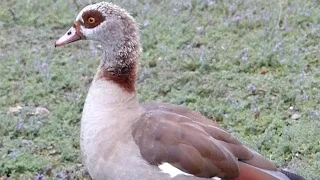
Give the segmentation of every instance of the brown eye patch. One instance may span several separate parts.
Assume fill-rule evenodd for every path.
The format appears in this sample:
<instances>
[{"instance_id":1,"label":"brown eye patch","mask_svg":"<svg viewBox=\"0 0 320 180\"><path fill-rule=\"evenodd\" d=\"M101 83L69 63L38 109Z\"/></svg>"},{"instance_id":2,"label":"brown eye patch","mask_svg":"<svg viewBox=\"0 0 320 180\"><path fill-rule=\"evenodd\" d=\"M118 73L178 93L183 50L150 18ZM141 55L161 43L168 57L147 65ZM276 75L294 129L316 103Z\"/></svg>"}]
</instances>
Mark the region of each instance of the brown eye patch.
<instances>
[{"instance_id":1,"label":"brown eye patch","mask_svg":"<svg viewBox=\"0 0 320 180\"><path fill-rule=\"evenodd\" d=\"M88 29L94 28L101 24L105 19L105 17L101 14L102 13L96 10L90 10L85 12L84 12L82 16L84 23L84 27L86 28L90 28Z\"/></svg>"}]
</instances>

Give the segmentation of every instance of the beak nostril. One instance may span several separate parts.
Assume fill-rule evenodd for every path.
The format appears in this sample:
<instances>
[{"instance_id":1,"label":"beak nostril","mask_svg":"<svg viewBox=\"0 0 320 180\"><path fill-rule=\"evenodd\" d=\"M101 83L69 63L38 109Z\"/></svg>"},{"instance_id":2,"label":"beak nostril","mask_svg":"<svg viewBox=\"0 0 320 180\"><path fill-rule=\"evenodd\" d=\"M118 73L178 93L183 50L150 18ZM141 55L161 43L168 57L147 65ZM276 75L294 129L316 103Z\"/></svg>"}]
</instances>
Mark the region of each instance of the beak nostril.
<instances>
[{"instance_id":1,"label":"beak nostril","mask_svg":"<svg viewBox=\"0 0 320 180\"><path fill-rule=\"evenodd\" d=\"M79 35L77 31L74 27L71 27L65 34L56 41L56 46L61 46L72 43L73 42L78 41L82 39L85 39L85 36L84 38L80 32L79 31Z\"/></svg>"}]
</instances>

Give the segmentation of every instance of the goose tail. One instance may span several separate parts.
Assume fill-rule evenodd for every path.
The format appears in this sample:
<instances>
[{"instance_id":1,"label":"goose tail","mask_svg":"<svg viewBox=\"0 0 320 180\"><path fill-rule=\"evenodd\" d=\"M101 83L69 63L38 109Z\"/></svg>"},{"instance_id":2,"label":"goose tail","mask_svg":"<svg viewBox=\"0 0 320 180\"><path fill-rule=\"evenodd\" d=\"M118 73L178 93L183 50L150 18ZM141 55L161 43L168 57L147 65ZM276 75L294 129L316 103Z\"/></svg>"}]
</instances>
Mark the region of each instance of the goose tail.
<instances>
[{"instance_id":1,"label":"goose tail","mask_svg":"<svg viewBox=\"0 0 320 180\"><path fill-rule=\"evenodd\" d=\"M240 173L236 180L305 180L304 178L299 175L283 170L277 170L279 171L273 170L268 170L256 167L243 162L240 162L239 165L240 169Z\"/></svg>"}]
</instances>

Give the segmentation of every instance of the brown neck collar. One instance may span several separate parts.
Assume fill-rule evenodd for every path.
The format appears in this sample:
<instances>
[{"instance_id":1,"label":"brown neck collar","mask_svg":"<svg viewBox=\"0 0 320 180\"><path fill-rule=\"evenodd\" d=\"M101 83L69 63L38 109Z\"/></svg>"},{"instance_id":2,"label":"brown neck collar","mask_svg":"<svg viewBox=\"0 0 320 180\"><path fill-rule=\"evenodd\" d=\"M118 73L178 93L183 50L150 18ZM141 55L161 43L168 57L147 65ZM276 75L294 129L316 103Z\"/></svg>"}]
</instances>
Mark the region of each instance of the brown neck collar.
<instances>
[{"instance_id":1,"label":"brown neck collar","mask_svg":"<svg viewBox=\"0 0 320 180\"><path fill-rule=\"evenodd\" d=\"M135 83L137 76L137 67L136 63L132 63L125 66L120 66L108 67L100 66L101 69L99 74L99 78L106 81L111 81L116 84L120 87L125 91L129 93L133 93L136 91L135 87Z\"/></svg>"},{"instance_id":2,"label":"brown neck collar","mask_svg":"<svg viewBox=\"0 0 320 180\"><path fill-rule=\"evenodd\" d=\"M104 58L100 63L99 78L104 80L111 81L119 85L121 88L129 93L135 93L135 82L137 78L137 66L141 51L141 47L139 42L139 38L133 40L129 38L119 47L105 47L105 54ZM133 37L138 37L137 35Z\"/></svg>"}]
</instances>

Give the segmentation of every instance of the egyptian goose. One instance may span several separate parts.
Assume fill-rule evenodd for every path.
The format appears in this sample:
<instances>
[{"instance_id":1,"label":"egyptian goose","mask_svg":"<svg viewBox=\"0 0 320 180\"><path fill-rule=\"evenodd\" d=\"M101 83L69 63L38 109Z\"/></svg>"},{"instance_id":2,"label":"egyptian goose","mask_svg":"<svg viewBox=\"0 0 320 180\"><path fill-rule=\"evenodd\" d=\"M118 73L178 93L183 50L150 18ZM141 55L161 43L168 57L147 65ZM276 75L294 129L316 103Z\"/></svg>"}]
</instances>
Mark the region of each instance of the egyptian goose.
<instances>
[{"instance_id":1,"label":"egyptian goose","mask_svg":"<svg viewBox=\"0 0 320 180\"><path fill-rule=\"evenodd\" d=\"M100 65L89 90L85 103L81 123L81 149L85 166L93 179L102 180L106 179L121 180L155 180L178 179L206 179L216 177L226 179L249 180L295 180L304 179L297 175L276 168L273 164L251 149L245 146L230 134L221 128L217 124L198 113L177 105L163 104L141 105L138 100L135 85L138 61L141 51L141 47L138 27L134 19L123 9L111 3L103 2L85 7L78 15L73 26L54 45L60 46L84 39L99 41L104 49L104 58L100 61Z\"/></svg>"}]
</instances>

